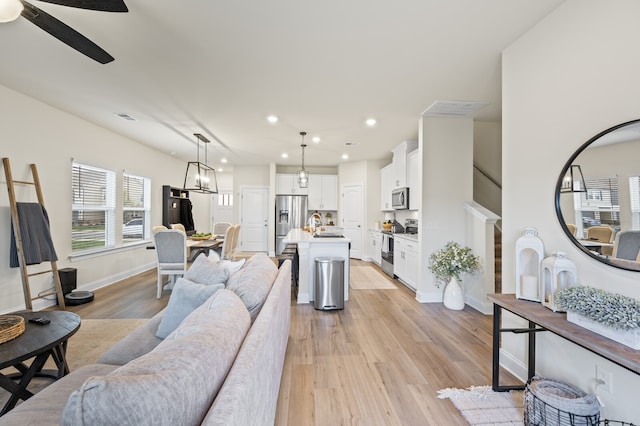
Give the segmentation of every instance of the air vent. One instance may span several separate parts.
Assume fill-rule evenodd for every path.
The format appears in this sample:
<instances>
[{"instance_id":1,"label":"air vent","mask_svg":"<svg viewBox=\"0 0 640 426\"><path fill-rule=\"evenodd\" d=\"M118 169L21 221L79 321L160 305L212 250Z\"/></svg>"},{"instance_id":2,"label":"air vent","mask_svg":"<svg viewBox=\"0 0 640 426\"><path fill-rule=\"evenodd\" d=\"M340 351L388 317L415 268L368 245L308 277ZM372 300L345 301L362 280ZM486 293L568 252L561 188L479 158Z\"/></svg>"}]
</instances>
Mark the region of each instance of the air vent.
<instances>
[{"instance_id":1,"label":"air vent","mask_svg":"<svg viewBox=\"0 0 640 426\"><path fill-rule=\"evenodd\" d=\"M462 101L436 101L422 113L422 116L444 116L463 117L470 116L475 112L488 105L488 102Z\"/></svg>"},{"instance_id":2,"label":"air vent","mask_svg":"<svg viewBox=\"0 0 640 426\"><path fill-rule=\"evenodd\" d=\"M123 119L130 121L135 121L137 120L128 114L126 113L114 113L118 116Z\"/></svg>"}]
</instances>

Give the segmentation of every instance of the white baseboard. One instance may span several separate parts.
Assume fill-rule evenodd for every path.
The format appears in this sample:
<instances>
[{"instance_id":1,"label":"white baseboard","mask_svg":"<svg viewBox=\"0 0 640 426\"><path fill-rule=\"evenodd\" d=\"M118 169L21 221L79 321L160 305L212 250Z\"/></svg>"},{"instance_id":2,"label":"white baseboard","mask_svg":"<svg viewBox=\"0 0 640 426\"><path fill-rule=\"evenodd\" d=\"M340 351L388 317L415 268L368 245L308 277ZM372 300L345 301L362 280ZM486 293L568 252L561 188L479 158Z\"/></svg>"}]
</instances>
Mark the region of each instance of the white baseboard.
<instances>
[{"instance_id":1,"label":"white baseboard","mask_svg":"<svg viewBox=\"0 0 640 426\"><path fill-rule=\"evenodd\" d=\"M493 315L493 303L486 301L481 301L473 297L465 297L465 303L472 307L478 311L486 315Z\"/></svg>"},{"instance_id":2,"label":"white baseboard","mask_svg":"<svg viewBox=\"0 0 640 426\"><path fill-rule=\"evenodd\" d=\"M416 294L416 300L421 303L442 303L442 297L443 297L441 292L429 292L417 291Z\"/></svg>"},{"instance_id":3,"label":"white baseboard","mask_svg":"<svg viewBox=\"0 0 640 426\"><path fill-rule=\"evenodd\" d=\"M76 290L83 291L94 291L100 288L106 287L124 279L129 278L140 273L147 271L156 267L156 263L154 262L149 264L141 266L109 276L103 278L92 282L79 285ZM39 311L57 304L55 296L50 299L37 299L32 301L32 311ZM19 311L25 309L24 304L19 306L10 308L3 313L6 313Z\"/></svg>"},{"instance_id":4,"label":"white baseboard","mask_svg":"<svg viewBox=\"0 0 640 426\"><path fill-rule=\"evenodd\" d=\"M528 372L528 366L510 354L502 348L500 350L500 366L506 370L517 378L523 382L527 382Z\"/></svg>"}]
</instances>

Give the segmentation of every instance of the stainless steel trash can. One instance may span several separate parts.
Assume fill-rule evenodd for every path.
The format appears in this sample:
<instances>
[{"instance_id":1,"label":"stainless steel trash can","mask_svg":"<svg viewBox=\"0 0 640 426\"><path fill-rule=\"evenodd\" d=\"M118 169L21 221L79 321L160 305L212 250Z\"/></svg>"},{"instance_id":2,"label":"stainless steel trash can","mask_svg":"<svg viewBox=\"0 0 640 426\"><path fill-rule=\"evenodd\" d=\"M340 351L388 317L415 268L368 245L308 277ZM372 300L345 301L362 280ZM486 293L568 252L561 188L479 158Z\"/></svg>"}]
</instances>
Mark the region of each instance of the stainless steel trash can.
<instances>
[{"instance_id":1,"label":"stainless steel trash can","mask_svg":"<svg viewBox=\"0 0 640 426\"><path fill-rule=\"evenodd\" d=\"M320 310L335 310L344 308L344 265L345 261L343 258L327 257L320 257L315 259L315 284L314 288L315 292L314 304L314 308Z\"/></svg>"}]
</instances>

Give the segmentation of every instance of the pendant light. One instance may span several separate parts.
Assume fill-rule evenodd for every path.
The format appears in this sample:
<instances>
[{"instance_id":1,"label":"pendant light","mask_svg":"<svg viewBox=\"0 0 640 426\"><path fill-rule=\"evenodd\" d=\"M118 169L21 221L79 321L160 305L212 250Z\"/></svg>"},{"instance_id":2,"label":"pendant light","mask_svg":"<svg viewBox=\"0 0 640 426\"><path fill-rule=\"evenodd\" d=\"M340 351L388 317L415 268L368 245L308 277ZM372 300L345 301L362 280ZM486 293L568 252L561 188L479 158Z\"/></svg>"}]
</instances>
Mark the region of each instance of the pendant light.
<instances>
[{"instance_id":1,"label":"pendant light","mask_svg":"<svg viewBox=\"0 0 640 426\"><path fill-rule=\"evenodd\" d=\"M214 169L207 164L207 151L206 144L210 142L208 139L201 134L195 133L194 135L197 139L197 161L188 162L183 188L185 190L207 194L218 194L218 189L216 175ZM200 142L205 143L205 162L201 163L199 158L200 146Z\"/></svg>"},{"instance_id":2,"label":"pendant light","mask_svg":"<svg viewBox=\"0 0 640 426\"><path fill-rule=\"evenodd\" d=\"M308 188L308 183L309 175L307 171L305 170L304 165L304 151L307 145L304 142L304 137L306 134L306 132L300 132L302 139L301 147L302 149L302 158L301 169L297 172L298 181L300 188Z\"/></svg>"},{"instance_id":3,"label":"pendant light","mask_svg":"<svg viewBox=\"0 0 640 426\"><path fill-rule=\"evenodd\" d=\"M586 184L582 173L580 165L571 165L567 171L561 185L560 193L568 193L587 192Z\"/></svg>"}]
</instances>

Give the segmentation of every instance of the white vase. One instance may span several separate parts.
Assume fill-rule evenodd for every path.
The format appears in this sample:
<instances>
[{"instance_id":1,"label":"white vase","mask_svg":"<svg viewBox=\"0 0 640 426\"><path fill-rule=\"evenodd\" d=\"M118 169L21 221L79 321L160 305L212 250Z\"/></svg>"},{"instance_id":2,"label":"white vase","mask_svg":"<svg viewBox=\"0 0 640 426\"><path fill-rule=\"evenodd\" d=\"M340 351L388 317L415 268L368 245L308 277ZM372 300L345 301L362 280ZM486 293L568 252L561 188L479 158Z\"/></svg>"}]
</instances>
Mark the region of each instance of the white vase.
<instances>
[{"instance_id":1,"label":"white vase","mask_svg":"<svg viewBox=\"0 0 640 426\"><path fill-rule=\"evenodd\" d=\"M451 279L446 285L443 296L443 303L446 308L453 310L462 310L465 306L463 293L461 285L455 277L451 277Z\"/></svg>"}]
</instances>

